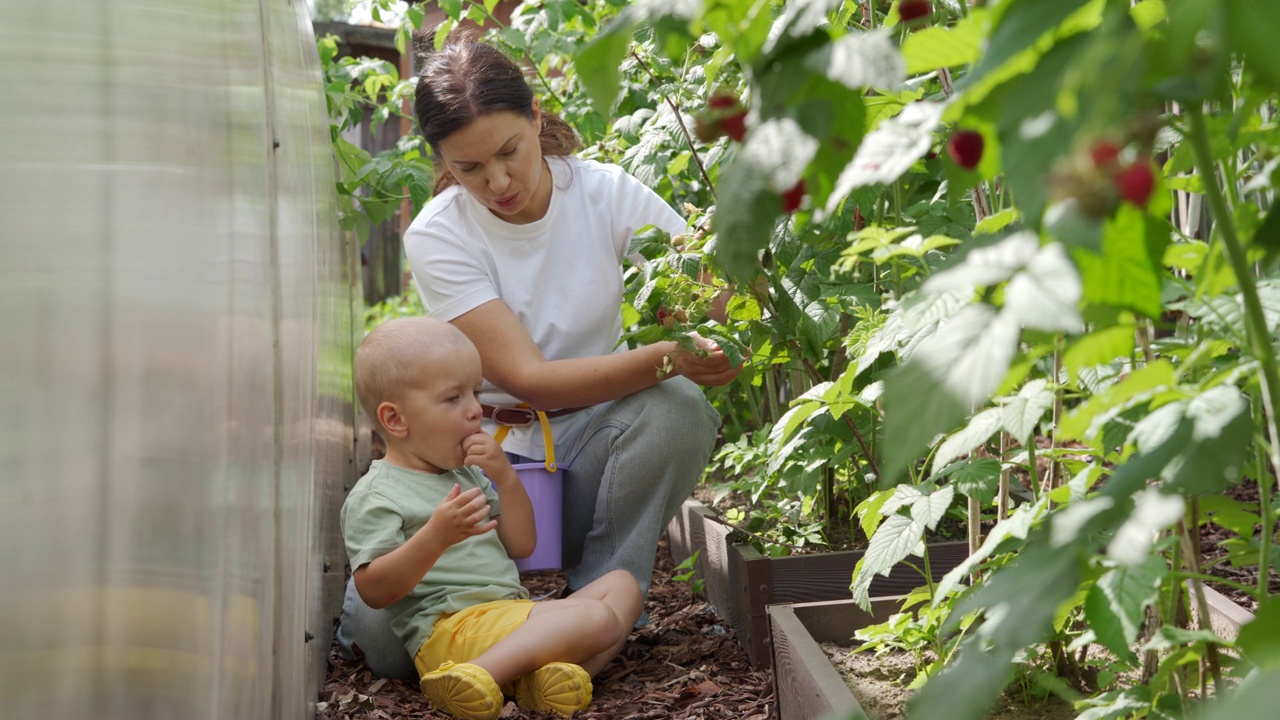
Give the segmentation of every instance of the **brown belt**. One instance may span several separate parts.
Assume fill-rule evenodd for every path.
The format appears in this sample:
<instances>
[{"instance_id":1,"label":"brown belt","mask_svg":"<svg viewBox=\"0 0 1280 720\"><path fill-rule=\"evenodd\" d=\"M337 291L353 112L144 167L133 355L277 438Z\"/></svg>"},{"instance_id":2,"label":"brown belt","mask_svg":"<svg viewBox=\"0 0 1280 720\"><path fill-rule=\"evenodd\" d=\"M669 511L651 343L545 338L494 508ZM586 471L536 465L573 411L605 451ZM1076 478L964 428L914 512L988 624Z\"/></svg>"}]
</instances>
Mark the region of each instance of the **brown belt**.
<instances>
[{"instance_id":1,"label":"brown belt","mask_svg":"<svg viewBox=\"0 0 1280 720\"><path fill-rule=\"evenodd\" d=\"M482 416L500 425L509 426L525 426L533 424L538 418L536 410L532 408L508 406L496 406L481 404ZM586 409L583 407L543 411L547 418L553 418L568 415Z\"/></svg>"}]
</instances>

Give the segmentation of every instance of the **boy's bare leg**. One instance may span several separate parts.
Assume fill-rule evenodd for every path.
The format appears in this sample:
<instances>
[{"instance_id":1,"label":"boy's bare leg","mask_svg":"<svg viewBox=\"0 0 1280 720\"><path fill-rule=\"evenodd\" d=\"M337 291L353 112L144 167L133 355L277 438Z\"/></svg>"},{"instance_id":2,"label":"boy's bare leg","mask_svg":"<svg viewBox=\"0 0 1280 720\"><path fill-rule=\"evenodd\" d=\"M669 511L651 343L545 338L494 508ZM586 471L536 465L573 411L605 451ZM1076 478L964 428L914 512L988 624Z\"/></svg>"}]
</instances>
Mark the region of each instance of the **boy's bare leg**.
<instances>
[{"instance_id":1,"label":"boy's bare leg","mask_svg":"<svg viewBox=\"0 0 1280 720\"><path fill-rule=\"evenodd\" d=\"M579 665L593 676L612 660L622 647L642 610L643 599L636 581L627 571L615 570L579 589L569 598L535 603L527 622L471 662L487 670L497 683L501 685L552 662L567 662Z\"/></svg>"}]
</instances>

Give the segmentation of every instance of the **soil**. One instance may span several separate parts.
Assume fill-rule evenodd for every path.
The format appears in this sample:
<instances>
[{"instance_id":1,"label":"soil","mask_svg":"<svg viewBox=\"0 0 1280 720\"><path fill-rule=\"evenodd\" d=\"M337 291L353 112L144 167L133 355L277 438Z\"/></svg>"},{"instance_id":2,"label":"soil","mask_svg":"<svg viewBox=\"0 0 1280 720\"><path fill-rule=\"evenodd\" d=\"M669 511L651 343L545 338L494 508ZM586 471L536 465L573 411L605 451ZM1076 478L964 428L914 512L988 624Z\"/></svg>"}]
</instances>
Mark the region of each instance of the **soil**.
<instances>
[{"instance_id":1,"label":"soil","mask_svg":"<svg viewBox=\"0 0 1280 720\"><path fill-rule=\"evenodd\" d=\"M688 583L672 580L673 564L664 542L660 548L646 608L651 623L633 633L620 655L595 678L594 698L589 708L573 716L580 720L778 720L769 671L752 668L733 634L707 602L693 595ZM374 678L361 662L345 660L334 645L329 655L329 670L322 694L317 720L345 720L450 719L448 714L430 709L414 682ZM563 571L540 571L521 574L533 598L559 591L564 584ZM545 719L556 716L530 713L509 702L500 716L505 720Z\"/></svg>"},{"instance_id":2,"label":"soil","mask_svg":"<svg viewBox=\"0 0 1280 720\"><path fill-rule=\"evenodd\" d=\"M1258 587L1260 569L1256 566L1235 567L1224 561L1212 564L1226 557L1228 552L1220 543L1235 538L1236 534L1209 521L1201 533L1201 565L1207 574L1227 579L1249 587ZM1208 585L1250 612L1257 611L1257 602L1249 595L1231 586L1208 581ZM1226 494L1233 499L1254 505L1250 510L1256 513L1259 497L1257 485L1250 480L1242 484L1230 487ZM1273 566L1269 572L1268 587L1270 596L1280 595L1280 575ZM1280 522L1272 533L1272 543L1280 542ZM1261 526L1256 526L1254 535L1255 539L1261 538Z\"/></svg>"},{"instance_id":3,"label":"soil","mask_svg":"<svg viewBox=\"0 0 1280 720\"><path fill-rule=\"evenodd\" d=\"M908 687L917 674L914 656L905 651L890 651L879 655L869 652L855 653L850 646L824 643L822 647L867 715L874 720L899 720L906 717L904 709L911 692ZM1042 720L1072 720L1078 715L1070 704L1054 696L1042 697L1018 692L1016 686L1012 686L998 697L996 706L987 713L986 720L1025 720L1030 717ZM930 662L934 658L928 657L923 662Z\"/></svg>"}]
</instances>

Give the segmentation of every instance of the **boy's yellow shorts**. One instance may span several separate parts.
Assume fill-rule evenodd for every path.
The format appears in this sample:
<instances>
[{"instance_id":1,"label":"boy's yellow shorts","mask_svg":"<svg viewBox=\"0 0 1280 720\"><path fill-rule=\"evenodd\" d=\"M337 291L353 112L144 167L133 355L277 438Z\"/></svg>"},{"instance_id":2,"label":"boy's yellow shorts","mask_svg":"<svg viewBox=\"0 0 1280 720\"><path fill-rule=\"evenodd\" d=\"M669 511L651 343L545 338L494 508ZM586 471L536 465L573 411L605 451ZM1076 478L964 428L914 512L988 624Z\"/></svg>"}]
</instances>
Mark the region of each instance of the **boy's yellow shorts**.
<instances>
[{"instance_id":1,"label":"boy's yellow shorts","mask_svg":"<svg viewBox=\"0 0 1280 720\"><path fill-rule=\"evenodd\" d=\"M442 615L436 622L431 634L415 655L414 662L420 676L435 670L446 661L461 663L471 661L483 653L526 621L533 607L533 602L529 600L499 600L468 607L456 613Z\"/></svg>"}]
</instances>

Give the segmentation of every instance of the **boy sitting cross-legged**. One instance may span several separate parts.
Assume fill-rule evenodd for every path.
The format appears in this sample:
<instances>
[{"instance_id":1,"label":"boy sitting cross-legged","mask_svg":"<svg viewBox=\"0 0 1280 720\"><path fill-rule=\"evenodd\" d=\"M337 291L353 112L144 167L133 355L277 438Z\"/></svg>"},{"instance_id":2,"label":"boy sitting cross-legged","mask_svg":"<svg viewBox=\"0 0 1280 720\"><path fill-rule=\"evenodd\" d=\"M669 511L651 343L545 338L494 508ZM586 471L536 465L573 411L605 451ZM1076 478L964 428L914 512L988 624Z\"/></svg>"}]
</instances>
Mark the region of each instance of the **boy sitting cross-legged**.
<instances>
[{"instance_id":1,"label":"boy sitting cross-legged","mask_svg":"<svg viewBox=\"0 0 1280 720\"><path fill-rule=\"evenodd\" d=\"M432 705L464 720L494 720L504 705L504 688L523 708L569 715L590 703L593 676L617 654L641 612L643 600L637 581L626 571L612 571L563 599L531 603L512 558L528 557L537 539L530 501L499 443L481 431L481 408L476 396L482 382L480 354L462 332L441 320L415 317L388 321L371 332L360 345L355 360L355 384L360 401L386 442L387 452L351 490L341 510L341 524L356 588L368 606L391 609L394 629L416 661L422 690Z\"/></svg>"}]
</instances>

